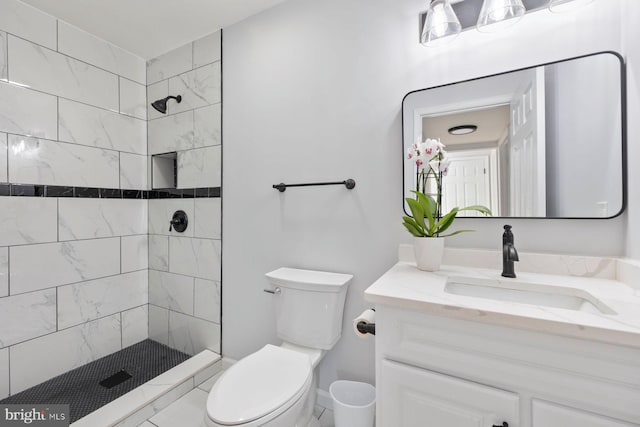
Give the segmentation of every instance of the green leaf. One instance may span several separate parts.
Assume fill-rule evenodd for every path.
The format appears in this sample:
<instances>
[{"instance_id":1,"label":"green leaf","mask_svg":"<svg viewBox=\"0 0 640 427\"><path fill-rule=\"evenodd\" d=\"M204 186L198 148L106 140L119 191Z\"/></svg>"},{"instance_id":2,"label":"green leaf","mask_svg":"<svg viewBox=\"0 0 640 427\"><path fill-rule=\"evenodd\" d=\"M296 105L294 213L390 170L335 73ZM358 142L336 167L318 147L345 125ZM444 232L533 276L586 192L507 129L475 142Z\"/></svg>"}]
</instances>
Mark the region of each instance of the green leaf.
<instances>
[{"instance_id":1,"label":"green leaf","mask_svg":"<svg viewBox=\"0 0 640 427\"><path fill-rule=\"evenodd\" d=\"M454 236L458 234L460 234L466 232L474 232L477 230L459 230L452 233L446 235L442 235L439 237L447 237Z\"/></svg>"},{"instance_id":2,"label":"green leaf","mask_svg":"<svg viewBox=\"0 0 640 427\"><path fill-rule=\"evenodd\" d=\"M430 196L420 192L414 192L416 195L418 201L422 207L426 214L428 221L430 229L433 228L435 220L434 219L437 209L437 204L435 200Z\"/></svg>"},{"instance_id":3,"label":"green leaf","mask_svg":"<svg viewBox=\"0 0 640 427\"><path fill-rule=\"evenodd\" d=\"M418 229L420 229L421 228L413 218L408 216L404 216L403 218L403 222L408 223L417 228Z\"/></svg>"},{"instance_id":4,"label":"green leaf","mask_svg":"<svg viewBox=\"0 0 640 427\"><path fill-rule=\"evenodd\" d=\"M437 222L435 226L437 235L443 232L451 226L460 208L455 207L450 212L443 216L441 220Z\"/></svg>"},{"instance_id":5,"label":"green leaf","mask_svg":"<svg viewBox=\"0 0 640 427\"><path fill-rule=\"evenodd\" d=\"M405 221L404 220L403 224L405 227L410 233L416 237L424 237L424 232L421 230L419 228L412 219L408 218L409 217L404 217Z\"/></svg>"},{"instance_id":6,"label":"green leaf","mask_svg":"<svg viewBox=\"0 0 640 427\"><path fill-rule=\"evenodd\" d=\"M484 206L480 205L472 205L474 206L470 206L459 209L461 211L473 210L482 213L482 214L492 216L492 213L490 209Z\"/></svg>"},{"instance_id":7,"label":"green leaf","mask_svg":"<svg viewBox=\"0 0 640 427\"><path fill-rule=\"evenodd\" d=\"M419 202L413 199L408 198L404 200L406 200L411 210L414 219L419 226L423 229L427 228L424 219L425 213L422 208Z\"/></svg>"}]
</instances>

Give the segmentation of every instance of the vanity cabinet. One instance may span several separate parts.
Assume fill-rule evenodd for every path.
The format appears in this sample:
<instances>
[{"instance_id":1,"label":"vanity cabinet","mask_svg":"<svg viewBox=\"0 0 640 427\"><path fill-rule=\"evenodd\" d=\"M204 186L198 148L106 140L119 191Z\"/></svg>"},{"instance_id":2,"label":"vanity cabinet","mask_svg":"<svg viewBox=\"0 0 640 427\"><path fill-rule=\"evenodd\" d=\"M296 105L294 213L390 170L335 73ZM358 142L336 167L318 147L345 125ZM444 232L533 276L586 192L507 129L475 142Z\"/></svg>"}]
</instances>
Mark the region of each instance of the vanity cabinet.
<instances>
[{"instance_id":1,"label":"vanity cabinet","mask_svg":"<svg viewBox=\"0 0 640 427\"><path fill-rule=\"evenodd\" d=\"M532 413L533 427L565 427L569 426L592 427L630 427L636 425L620 421L594 414L537 400L532 400Z\"/></svg>"},{"instance_id":2,"label":"vanity cabinet","mask_svg":"<svg viewBox=\"0 0 640 427\"><path fill-rule=\"evenodd\" d=\"M620 346L527 330L524 323L509 327L377 304L376 309L376 354L377 426L382 427L490 427L507 422L510 427L640 427L640 349ZM448 310L456 311L455 307L444 307L443 314Z\"/></svg>"},{"instance_id":3,"label":"vanity cabinet","mask_svg":"<svg viewBox=\"0 0 640 427\"><path fill-rule=\"evenodd\" d=\"M378 422L382 426L422 427L426 425L433 426L462 427L493 426L500 420L512 420L518 418L519 398L516 394L493 388L404 364L386 360L381 360L380 381L386 385L380 389L378 400L384 402L385 408Z\"/></svg>"}]
</instances>

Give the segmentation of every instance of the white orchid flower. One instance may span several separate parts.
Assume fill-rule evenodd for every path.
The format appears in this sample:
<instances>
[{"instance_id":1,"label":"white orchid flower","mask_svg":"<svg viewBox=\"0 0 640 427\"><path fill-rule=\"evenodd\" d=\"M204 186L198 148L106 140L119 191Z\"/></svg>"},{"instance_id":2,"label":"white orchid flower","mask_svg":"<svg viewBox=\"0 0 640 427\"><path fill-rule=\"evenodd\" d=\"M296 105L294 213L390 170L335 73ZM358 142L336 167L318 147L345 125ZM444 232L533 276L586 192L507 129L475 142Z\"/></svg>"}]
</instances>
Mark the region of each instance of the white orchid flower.
<instances>
[{"instance_id":1,"label":"white orchid flower","mask_svg":"<svg viewBox=\"0 0 640 427\"><path fill-rule=\"evenodd\" d=\"M441 143L440 140L427 138L424 142L420 144L420 148L429 159L435 156L439 153L444 149L444 144Z\"/></svg>"},{"instance_id":2,"label":"white orchid flower","mask_svg":"<svg viewBox=\"0 0 640 427\"><path fill-rule=\"evenodd\" d=\"M429 164L432 169L436 172L442 173L444 177L445 176L447 175L451 161L447 158L442 158L444 159L438 160L439 159L432 160Z\"/></svg>"}]
</instances>

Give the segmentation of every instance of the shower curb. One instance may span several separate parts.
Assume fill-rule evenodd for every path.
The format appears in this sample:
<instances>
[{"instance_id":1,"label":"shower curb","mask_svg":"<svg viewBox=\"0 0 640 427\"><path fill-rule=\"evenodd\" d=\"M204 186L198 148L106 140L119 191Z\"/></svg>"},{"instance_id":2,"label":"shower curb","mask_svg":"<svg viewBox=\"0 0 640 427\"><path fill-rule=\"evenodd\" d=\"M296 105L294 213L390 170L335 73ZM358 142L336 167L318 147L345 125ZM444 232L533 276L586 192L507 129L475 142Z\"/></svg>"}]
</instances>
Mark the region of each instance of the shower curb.
<instances>
[{"instance_id":1,"label":"shower curb","mask_svg":"<svg viewBox=\"0 0 640 427\"><path fill-rule=\"evenodd\" d=\"M71 427L120 427L137 426L221 370L222 364L220 355L209 350L205 350L117 399L71 424Z\"/></svg>"}]
</instances>

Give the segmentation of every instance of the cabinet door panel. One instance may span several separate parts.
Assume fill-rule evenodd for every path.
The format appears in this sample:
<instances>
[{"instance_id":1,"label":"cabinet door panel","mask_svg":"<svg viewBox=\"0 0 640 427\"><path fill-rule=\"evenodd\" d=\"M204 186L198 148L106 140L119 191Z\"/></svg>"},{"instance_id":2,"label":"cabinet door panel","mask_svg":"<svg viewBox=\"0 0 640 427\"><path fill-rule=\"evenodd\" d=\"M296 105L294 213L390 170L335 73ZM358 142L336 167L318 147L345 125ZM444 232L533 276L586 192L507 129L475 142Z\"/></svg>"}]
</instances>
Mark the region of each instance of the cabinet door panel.
<instances>
[{"instance_id":1,"label":"cabinet door panel","mask_svg":"<svg viewBox=\"0 0 640 427\"><path fill-rule=\"evenodd\" d=\"M518 406L519 400L516 394L422 369L387 360L382 360L381 377L379 382L378 413L380 427L423 427L428 426L441 427L487 427L507 421L511 427L518 427L519 423Z\"/></svg>"},{"instance_id":2,"label":"cabinet door panel","mask_svg":"<svg viewBox=\"0 0 640 427\"><path fill-rule=\"evenodd\" d=\"M557 405L552 403L534 399L532 404L533 412L533 420L532 427L570 427L574 426L587 427L638 427L638 424L632 424L602 416L563 406Z\"/></svg>"}]
</instances>

